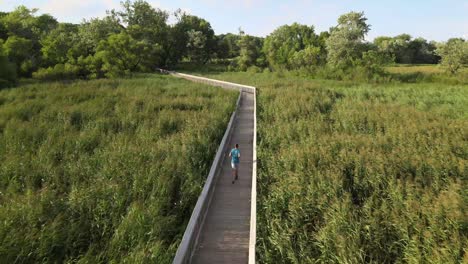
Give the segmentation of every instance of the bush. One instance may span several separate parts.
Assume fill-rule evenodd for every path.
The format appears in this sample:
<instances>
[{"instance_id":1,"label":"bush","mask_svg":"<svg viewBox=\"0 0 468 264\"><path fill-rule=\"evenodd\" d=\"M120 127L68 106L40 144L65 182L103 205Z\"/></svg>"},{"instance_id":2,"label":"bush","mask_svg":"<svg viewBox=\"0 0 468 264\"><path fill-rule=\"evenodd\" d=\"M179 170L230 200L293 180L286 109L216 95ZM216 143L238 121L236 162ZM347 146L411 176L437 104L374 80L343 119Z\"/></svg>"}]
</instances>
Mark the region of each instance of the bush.
<instances>
[{"instance_id":1,"label":"bush","mask_svg":"<svg viewBox=\"0 0 468 264\"><path fill-rule=\"evenodd\" d=\"M0 89L14 86L16 82L16 72L15 67L13 64L9 63L6 57L0 57Z\"/></svg>"},{"instance_id":2,"label":"bush","mask_svg":"<svg viewBox=\"0 0 468 264\"><path fill-rule=\"evenodd\" d=\"M290 60L291 67L295 69L306 68L312 68L315 66L324 64L324 59L320 47L308 47L305 49L294 53L294 54Z\"/></svg>"},{"instance_id":3,"label":"bush","mask_svg":"<svg viewBox=\"0 0 468 264\"><path fill-rule=\"evenodd\" d=\"M9 62L7 57L4 54L2 48L2 44L0 41L0 89L5 88L7 88L13 86L16 82L16 73L15 66L11 63Z\"/></svg>"},{"instance_id":4,"label":"bush","mask_svg":"<svg viewBox=\"0 0 468 264\"><path fill-rule=\"evenodd\" d=\"M446 68L448 72L452 74L456 74L463 66L463 65L468 63L468 43L463 39L454 38L447 41L447 43L440 45L436 51L436 52L441 58L441 65Z\"/></svg>"},{"instance_id":5,"label":"bush","mask_svg":"<svg viewBox=\"0 0 468 264\"><path fill-rule=\"evenodd\" d=\"M262 71L262 69L260 67L256 66L250 66L247 70L248 73L261 73Z\"/></svg>"},{"instance_id":6,"label":"bush","mask_svg":"<svg viewBox=\"0 0 468 264\"><path fill-rule=\"evenodd\" d=\"M80 78L95 79L100 78L104 78L105 74L103 70L103 63L104 63L101 57L97 56L92 56L90 55L86 57L79 57L77 61L77 65L79 66L79 73Z\"/></svg>"},{"instance_id":7,"label":"bush","mask_svg":"<svg viewBox=\"0 0 468 264\"><path fill-rule=\"evenodd\" d=\"M37 71L33 73L33 78L41 80L51 80L55 81L60 80L70 80L78 78L80 70L80 67L68 63L64 64L58 64L53 67L43 68L41 68Z\"/></svg>"}]
</instances>

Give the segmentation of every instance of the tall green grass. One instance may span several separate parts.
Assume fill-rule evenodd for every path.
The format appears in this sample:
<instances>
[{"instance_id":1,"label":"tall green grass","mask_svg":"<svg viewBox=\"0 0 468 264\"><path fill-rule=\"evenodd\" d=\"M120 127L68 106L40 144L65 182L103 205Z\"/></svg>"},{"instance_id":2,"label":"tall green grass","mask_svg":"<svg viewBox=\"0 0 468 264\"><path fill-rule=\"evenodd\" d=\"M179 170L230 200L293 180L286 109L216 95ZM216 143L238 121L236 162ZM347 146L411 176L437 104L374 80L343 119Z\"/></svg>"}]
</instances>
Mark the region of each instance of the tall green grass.
<instances>
[{"instance_id":1,"label":"tall green grass","mask_svg":"<svg viewBox=\"0 0 468 264\"><path fill-rule=\"evenodd\" d=\"M378 85L316 80L293 76L270 74L218 73L212 77L257 86L258 122L258 159L257 250L259 263L466 263L468 259L467 181L468 177L468 85L421 84L394 84Z\"/></svg>"},{"instance_id":2,"label":"tall green grass","mask_svg":"<svg viewBox=\"0 0 468 264\"><path fill-rule=\"evenodd\" d=\"M138 79L82 81L67 84L59 83L30 84L14 89L0 91L0 263L170 263L180 241L209 169L213 158L235 104L237 93L164 76L150 75Z\"/></svg>"},{"instance_id":3,"label":"tall green grass","mask_svg":"<svg viewBox=\"0 0 468 264\"><path fill-rule=\"evenodd\" d=\"M386 67L386 70L394 80L398 80L402 82L418 83L419 82L433 83L454 84L468 84L468 67L461 68L459 72L455 74L451 74L445 69L439 65L421 65L401 64L397 64L397 65Z\"/></svg>"}]
</instances>

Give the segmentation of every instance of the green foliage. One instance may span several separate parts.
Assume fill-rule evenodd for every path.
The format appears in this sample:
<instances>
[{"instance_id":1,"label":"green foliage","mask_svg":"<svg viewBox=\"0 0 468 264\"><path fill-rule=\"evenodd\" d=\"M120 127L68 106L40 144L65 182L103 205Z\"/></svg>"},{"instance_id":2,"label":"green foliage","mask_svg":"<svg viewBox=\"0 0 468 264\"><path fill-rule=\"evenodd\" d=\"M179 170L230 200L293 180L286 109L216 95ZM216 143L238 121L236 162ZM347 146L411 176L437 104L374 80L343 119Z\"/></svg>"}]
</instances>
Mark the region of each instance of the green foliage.
<instances>
[{"instance_id":1,"label":"green foliage","mask_svg":"<svg viewBox=\"0 0 468 264\"><path fill-rule=\"evenodd\" d=\"M379 51L385 53L389 56L394 57L396 63L408 63L421 64L425 63L434 64L438 62L440 58L435 52L436 46L435 42L428 42L422 38L417 38L412 40L410 35L406 34L402 34L395 37L388 37L384 36L375 38L373 43L378 47Z\"/></svg>"},{"instance_id":2,"label":"green foliage","mask_svg":"<svg viewBox=\"0 0 468 264\"><path fill-rule=\"evenodd\" d=\"M441 65L446 68L452 75L458 72L460 68L464 65L468 65L468 42L462 39L449 39L446 44L441 44L436 51L439 56L441 56Z\"/></svg>"},{"instance_id":3,"label":"green foliage","mask_svg":"<svg viewBox=\"0 0 468 264\"><path fill-rule=\"evenodd\" d=\"M1 12L0 10L0 40L6 40L8 37L8 31L3 21L3 17L4 17L9 13Z\"/></svg>"},{"instance_id":4,"label":"green foliage","mask_svg":"<svg viewBox=\"0 0 468 264\"><path fill-rule=\"evenodd\" d=\"M464 251L468 245L466 210L466 183L468 160L468 147L466 141L468 122L468 97L466 85L428 84L391 84L385 85L351 84L344 82L312 80L288 75L278 78L273 74L223 73L215 78L257 86L258 169L257 174L257 254L259 263L463 263L467 257Z\"/></svg>"},{"instance_id":5,"label":"green foliage","mask_svg":"<svg viewBox=\"0 0 468 264\"><path fill-rule=\"evenodd\" d=\"M390 74L392 79L408 83L426 83L461 84L468 84L468 67L465 67L454 74L447 73L445 69L439 65L412 65L393 65L384 68Z\"/></svg>"},{"instance_id":6,"label":"green foliage","mask_svg":"<svg viewBox=\"0 0 468 264\"><path fill-rule=\"evenodd\" d=\"M212 58L212 54L216 49L216 41L214 32L209 22L202 18L185 13L179 9L175 14L177 21L175 25L171 29L169 45L167 48L169 62L175 64L184 58L186 58L194 63L203 64Z\"/></svg>"},{"instance_id":7,"label":"green foliage","mask_svg":"<svg viewBox=\"0 0 468 264\"><path fill-rule=\"evenodd\" d=\"M381 76L385 75L384 65L388 64L392 59L387 55L381 52L373 50L370 50L362 53L362 59L358 61L356 66L361 67L362 71L366 76L363 78L356 78L359 80L365 80L369 81L374 80L378 80Z\"/></svg>"},{"instance_id":8,"label":"green foliage","mask_svg":"<svg viewBox=\"0 0 468 264\"><path fill-rule=\"evenodd\" d=\"M15 66L9 62L8 58L4 49L2 40L0 40L0 89L9 87L13 86L16 82L16 73Z\"/></svg>"},{"instance_id":9,"label":"green foliage","mask_svg":"<svg viewBox=\"0 0 468 264\"><path fill-rule=\"evenodd\" d=\"M295 52L294 55L290 58L289 63L290 67L294 69L304 68L308 68L321 65L325 62L323 52L319 47L310 46L302 50Z\"/></svg>"},{"instance_id":10,"label":"green foliage","mask_svg":"<svg viewBox=\"0 0 468 264\"><path fill-rule=\"evenodd\" d=\"M73 42L74 44L69 51L68 56L74 59L81 57L86 57L95 53L100 42L107 39L111 34L117 34L124 30L115 17L108 16L101 19L95 18L88 21L84 20L78 27L78 32L74 38Z\"/></svg>"},{"instance_id":11,"label":"green foliage","mask_svg":"<svg viewBox=\"0 0 468 264\"><path fill-rule=\"evenodd\" d=\"M57 21L49 15L45 14L40 16L36 16L37 9L29 9L24 6L19 6L13 11L5 15L0 17L0 23L6 31L8 38L5 42L5 47L7 55L11 61L16 64L18 76L23 77L29 77L34 70L38 68L41 62L41 50L40 40L41 36L47 34L56 27Z\"/></svg>"},{"instance_id":12,"label":"green foliage","mask_svg":"<svg viewBox=\"0 0 468 264\"><path fill-rule=\"evenodd\" d=\"M363 12L351 12L341 16L338 20L338 26L331 29L331 34L326 40L326 48L328 52L327 63L327 67L321 70L319 75L331 79L380 82L386 79L385 73L383 66L393 61L393 58L391 54L379 46L364 42L364 38L370 29ZM386 43L383 38L379 38L376 43Z\"/></svg>"},{"instance_id":13,"label":"green foliage","mask_svg":"<svg viewBox=\"0 0 468 264\"><path fill-rule=\"evenodd\" d=\"M190 52L188 52L188 56L189 60L198 63L203 63L207 61L209 57L209 54L205 53L206 49L207 37L200 31L196 31L192 29L193 30L191 30L187 32L188 38L187 47Z\"/></svg>"},{"instance_id":14,"label":"green foliage","mask_svg":"<svg viewBox=\"0 0 468 264\"><path fill-rule=\"evenodd\" d=\"M139 41L131 37L128 33L122 32L122 33L110 35L107 41L102 41L98 47L97 52L95 56L103 60L103 64L102 68L107 77L111 77L115 78L121 76L125 76L133 72L140 70L145 70L144 66L152 64L154 59L158 57L161 48L157 45L152 45L145 41Z\"/></svg>"},{"instance_id":15,"label":"green foliage","mask_svg":"<svg viewBox=\"0 0 468 264\"><path fill-rule=\"evenodd\" d=\"M285 25L278 28L265 39L263 50L270 65L274 67L284 67L288 69L319 65L325 61L325 56L319 46L318 36L315 34L313 26L302 25L297 23L290 25Z\"/></svg>"},{"instance_id":16,"label":"green foliage","mask_svg":"<svg viewBox=\"0 0 468 264\"><path fill-rule=\"evenodd\" d=\"M68 61L69 50L70 51L76 43L73 42L77 39L78 27L77 25L65 23L61 23L48 34L44 36L40 42L42 46L41 51L43 56L44 64L49 65L62 64Z\"/></svg>"},{"instance_id":17,"label":"green foliage","mask_svg":"<svg viewBox=\"0 0 468 264\"><path fill-rule=\"evenodd\" d=\"M334 68L345 69L352 67L356 60L360 59L364 50L365 52L364 38L370 29L370 27L367 23L367 18L364 17L364 13L350 12L339 17L337 27L333 28L329 37L326 42L326 46L328 53L328 64Z\"/></svg>"},{"instance_id":18,"label":"green foliage","mask_svg":"<svg viewBox=\"0 0 468 264\"><path fill-rule=\"evenodd\" d=\"M41 68L37 71L32 74L33 78L41 80L52 80L56 81L65 80L72 80L78 78L80 70L79 66L73 65L67 63L65 64L56 64L52 67L45 68Z\"/></svg>"},{"instance_id":19,"label":"green foliage","mask_svg":"<svg viewBox=\"0 0 468 264\"><path fill-rule=\"evenodd\" d=\"M30 54L32 53L33 45L31 40L20 37L14 36L10 36L3 45L4 47L5 53L17 67L17 71L18 75L23 76L27 76L31 73L32 69L32 63Z\"/></svg>"},{"instance_id":20,"label":"green foliage","mask_svg":"<svg viewBox=\"0 0 468 264\"><path fill-rule=\"evenodd\" d=\"M235 58L239 56L240 54L240 47L238 46L239 38L240 40L240 35L236 34L228 33L227 34L223 34L216 36L217 40L216 50L217 58L222 59Z\"/></svg>"},{"instance_id":21,"label":"green foliage","mask_svg":"<svg viewBox=\"0 0 468 264\"><path fill-rule=\"evenodd\" d=\"M265 66L265 58L262 49L263 43L263 39L245 34L241 30L240 34L240 38L238 42L239 50L240 48L239 56L235 61L239 70L246 71L249 67L254 66Z\"/></svg>"},{"instance_id":22,"label":"green foliage","mask_svg":"<svg viewBox=\"0 0 468 264\"><path fill-rule=\"evenodd\" d=\"M18 6L14 11L10 12L4 16L1 17L1 22L7 31L9 36L13 35L32 40L38 40L38 36L36 30L38 29L36 23L35 14L39 9L29 9L24 6Z\"/></svg>"},{"instance_id":23,"label":"green foliage","mask_svg":"<svg viewBox=\"0 0 468 264\"><path fill-rule=\"evenodd\" d=\"M36 84L0 91L0 260L5 263L171 263L205 179L237 98L237 93L165 76L146 76L130 80L109 80L81 81L68 84L56 83Z\"/></svg>"},{"instance_id":24,"label":"green foliage","mask_svg":"<svg viewBox=\"0 0 468 264\"><path fill-rule=\"evenodd\" d=\"M126 27L126 33L132 38L138 42L138 47L130 48L127 52L148 52L144 53L126 54L130 56L140 57L140 62L138 63L143 69L143 71L154 70L155 67L160 67L163 60L162 53L167 46L167 42L169 31L167 23L168 13L159 9L152 7L147 1L138 0L132 2L128 0L122 3L122 11L112 11L112 17ZM128 68L124 69L127 71L134 71L139 68L130 63ZM122 32L120 36L125 36Z\"/></svg>"}]
</instances>

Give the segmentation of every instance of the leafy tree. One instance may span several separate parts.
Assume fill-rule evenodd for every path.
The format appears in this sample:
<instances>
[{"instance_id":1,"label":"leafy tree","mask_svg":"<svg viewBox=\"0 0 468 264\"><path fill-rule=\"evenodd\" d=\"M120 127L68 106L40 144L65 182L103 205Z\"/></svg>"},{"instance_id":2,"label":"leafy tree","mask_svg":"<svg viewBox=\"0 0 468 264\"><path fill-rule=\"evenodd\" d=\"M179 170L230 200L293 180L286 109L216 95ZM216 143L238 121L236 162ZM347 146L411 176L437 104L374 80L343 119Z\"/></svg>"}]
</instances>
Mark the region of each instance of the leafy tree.
<instances>
[{"instance_id":1,"label":"leafy tree","mask_svg":"<svg viewBox=\"0 0 468 264\"><path fill-rule=\"evenodd\" d=\"M38 9L29 9L24 6L18 6L15 10L9 13L0 16L0 23L4 26L8 33L8 37L13 35L28 39L32 41L34 45L38 44L41 34L47 33L53 29L58 24L57 20L48 14L44 14L40 16L36 16Z\"/></svg>"},{"instance_id":2,"label":"leafy tree","mask_svg":"<svg viewBox=\"0 0 468 264\"><path fill-rule=\"evenodd\" d=\"M217 36L217 43L216 52L218 57L222 59L233 58L238 57L240 54L240 49L238 45L238 44L240 37L239 35L230 33L226 33L228 34L222 34Z\"/></svg>"},{"instance_id":3,"label":"leafy tree","mask_svg":"<svg viewBox=\"0 0 468 264\"><path fill-rule=\"evenodd\" d=\"M105 76L102 68L103 64L102 58L95 56L100 42L107 41L110 35L121 33L124 29L114 17L108 16L101 19L84 20L80 25L66 24L67 23L59 24L57 28L46 35L41 39L44 68L39 69L33 76L35 78L56 80L62 78L66 79L79 78L100 78Z\"/></svg>"},{"instance_id":4,"label":"leafy tree","mask_svg":"<svg viewBox=\"0 0 468 264\"><path fill-rule=\"evenodd\" d=\"M73 43L74 43L73 47L70 49L69 56L76 59L81 56L86 57L95 53L100 42L107 39L111 34L117 34L124 30L123 26L120 25L118 20L111 16L107 16L101 19L95 18L88 20L84 20L78 28L78 32L74 37Z\"/></svg>"},{"instance_id":5,"label":"leafy tree","mask_svg":"<svg viewBox=\"0 0 468 264\"><path fill-rule=\"evenodd\" d=\"M238 45L240 49L240 54L237 60L237 64L240 70L245 71L252 66L258 66L262 67L265 66L265 57L263 53L262 54L263 39L261 38L248 35L241 31L239 36L241 36L239 40Z\"/></svg>"},{"instance_id":6,"label":"leafy tree","mask_svg":"<svg viewBox=\"0 0 468 264\"><path fill-rule=\"evenodd\" d=\"M394 57L396 63L428 63L432 64L437 63L440 58L434 53L436 48L435 43L428 43L426 39L421 38L417 38L412 40L411 36L407 34L402 34L395 37L388 37L384 36L375 38L374 43L378 48L382 52Z\"/></svg>"},{"instance_id":7,"label":"leafy tree","mask_svg":"<svg viewBox=\"0 0 468 264\"><path fill-rule=\"evenodd\" d=\"M199 63L206 62L210 55L205 53L206 49L207 41L207 37L200 31L196 31L193 29L187 32L188 36L188 44L187 42L188 53L187 55L190 60Z\"/></svg>"},{"instance_id":8,"label":"leafy tree","mask_svg":"<svg viewBox=\"0 0 468 264\"><path fill-rule=\"evenodd\" d=\"M456 74L464 64L468 64L468 43L464 39L458 38L452 38L447 41L447 43L442 44L438 47L436 51L439 56L441 56L441 65L446 68L452 74Z\"/></svg>"},{"instance_id":9,"label":"leafy tree","mask_svg":"<svg viewBox=\"0 0 468 264\"><path fill-rule=\"evenodd\" d=\"M46 34L55 29L58 25L59 24L57 20L52 16L48 14L43 14L35 18L35 25L39 30L41 33L42 34Z\"/></svg>"},{"instance_id":10,"label":"leafy tree","mask_svg":"<svg viewBox=\"0 0 468 264\"><path fill-rule=\"evenodd\" d=\"M391 41L393 51L395 54L395 58L397 63L411 63L413 59L413 51L409 48L411 40L411 36L408 34L402 34L393 38L392 43Z\"/></svg>"},{"instance_id":11,"label":"leafy tree","mask_svg":"<svg viewBox=\"0 0 468 264\"><path fill-rule=\"evenodd\" d=\"M321 50L322 57L323 55L324 57L326 62L327 53L326 46L326 41L330 36L330 32L326 31L324 31L320 33L318 37L318 43L317 43Z\"/></svg>"},{"instance_id":12,"label":"leafy tree","mask_svg":"<svg viewBox=\"0 0 468 264\"><path fill-rule=\"evenodd\" d=\"M435 43L433 42L429 42L423 38L416 38L410 42L409 48L413 51L413 58L411 62L411 63L420 64L436 64L440 59L440 58L435 52L436 48L437 48Z\"/></svg>"},{"instance_id":13,"label":"leafy tree","mask_svg":"<svg viewBox=\"0 0 468 264\"><path fill-rule=\"evenodd\" d=\"M328 64L332 66L332 67L343 68L343 69L352 67L354 61L359 60L362 56L365 46L363 42L365 36L371 28L367 23L363 12L350 12L339 17L337 26L331 32L330 37L326 40L326 44L328 53Z\"/></svg>"},{"instance_id":14,"label":"leafy tree","mask_svg":"<svg viewBox=\"0 0 468 264\"><path fill-rule=\"evenodd\" d=\"M215 38L216 44L214 48L214 52L213 56L218 59L228 59L229 57L229 46L226 40L220 35L216 35Z\"/></svg>"},{"instance_id":15,"label":"leafy tree","mask_svg":"<svg viewBox=\"0 0 468 264\"><path fill-rule=\"evenodd\" d=\"M392 37L384 36L378 36L380 37L376 37L373 42L374 46L382 53L384 53L395 60L395 53L393 43L393 39Z\"/></svg>"},{"instance_id":16,"label":"leafy tree","mask_svg":"<svg viewBox=\"0 0 468 264\"><path fill-rule=\"evenodd\" d=\"M302 50L295 52L290 60L290 65L294 68L298 69L299 68L317 65L322 64L324 61L322 49L320 47L310 46Z\"/></svg>"},{"instance_id":17,"label":"leafy tree","mask_svg":"<svg viewBox=\"0 0 468 264\"><path fill-rule=\"evenodd\" d=\"M102 68L108 77L117 77L130 74L132 72L144 69L144 65L150 57L154 57L150 55L158 51L159 46L155 46L143 40L137 40L127 33L121 32L122 33L110 35L107 41L102 41L99 45L96 57L102 60L103 64Z\"/></svg>"},{"instance_id":18,"label":"leafy tree","mask_svg":"<svg viewBox=\"0 0 468 264\"><path fill-rule=\"evenodd\" d=\"M32 72L33 64L30 54L32 53L33 44L31 40L24 38L16 36L10 36L4 44L5 54L9 57L12 62L16 64L16 67L18 75L25 76L29 75Z\"/></svg>"},{"instance_id":19,"label":"leafy tree","mask_svg":"<svg viewBox=\"0 0 468 264\"><path fill-rule=\"evenodd\" d=\"M323 59L320 48L316 49L312 48L319 46L318 36L315 34L313 26L302 25L297 23L290 25L285 25L278 28L265 39L265 43L263 49L270 66L283 66L289 69L299 66L296 64L299 61L319 64ZM314 54L315 59L310 58L302 60L297 60L297 58L303 57L307 54L310 55ZM301 52L301 54L295 55L296 53L306 49L310 48L308 52ZM308 65L300 65L304 67Z\"/></svg>"},{"instance_id":20,"label":"leafy tree","mask_svg":"<svg viewBox=\"0 0 468 264\"><path fill-rule=\"evenodd\" d=\"M379 50L369 50L362 53L362 59L356 61L356 66L362 68L365 75L365 79L370 80L374 78L385 74L383 66L388 63L392 61L392 57L390 57L386 54L378 51Z\"/></svg>"},{"instance_id":21,"label":"leafy tree","mask_svg":"<svg viewBox=\"0 0 468 264\"><path fill-rule=\"evenodd\" d=\"M6 51L11 60L17 65L17 71L20 76L29 76L33 70L38 68L41 62L41 46L40 42L41 36L48 33L57 25L57 21L52 16L45 14L40 16L36 16L38 9L29 9L24 6L19 6L13 11L0 17L0 25L2 23L7 32L8 38L5 44ZM25 48L21 50L15 50L20 48Z\"/></svg>"},{"instance_id":22,"label":"leafy tree","mask_svg":"<svg viewBox=\"0 0 468 264\"><path fill-rule=\"evenodd\" d=\"M74 41L78 32L78 26L73 24L65 23L60 23L58 27L54 29L48 34L44 36L40 42L42 46L41 51L43 55L43 59L47 65L53 65L61 63L63 64L69 60L67 56L70 49L71 50L74 44Z\"/></svg>"},{"instance_id":23,"label":"leafy tree","mask_svg":"<svg viewBox=\"0 0 468 264\"><path fill-rule=\"evenodd\" d=\"M209 22L199 17L187 14L179 10L175 14L177 21L171 30L170 45L167 49L167 58L168 64L175 64L185 57L198 63L206 63L211 57L216 48L216 41L214 32Z\"/></svg>"},{"instance_id":24,"label":"leafy tree","mask_svg":"<svg viewBox=\"0 0 468 264\"><path fill-rule=\"evenodd\" d=\"M133 39L150 46L158 47L158 49L166 50L169 45L168 39L169 33L169 26L167 25L168 13L159 9L154 9L147 1L139 0L132 2L128 0L122 3L123 11L110 11L114 20L119 21L122 27L125 27L126 31ZM146 68L153 68L156 66L160 66L165 59L164 54L160 52L149 54L153 56L157 54L159 58L152 57L151 60L146 60L144 63Z\"/></svg>"},{"instance_id":25,"label":"leafy tree","mask_svg":"<svg viewBox=\"0 0 468 264\"><path fill-rule=\"evenodd\" d=\"M5 15L0 19L7 31L9 36L14 35L29 39L36 39L37 35L34 29L36 28L34 16L38 9L29 9L24 6L18 6L15 10Z\"/></svg>"}]
</instances>

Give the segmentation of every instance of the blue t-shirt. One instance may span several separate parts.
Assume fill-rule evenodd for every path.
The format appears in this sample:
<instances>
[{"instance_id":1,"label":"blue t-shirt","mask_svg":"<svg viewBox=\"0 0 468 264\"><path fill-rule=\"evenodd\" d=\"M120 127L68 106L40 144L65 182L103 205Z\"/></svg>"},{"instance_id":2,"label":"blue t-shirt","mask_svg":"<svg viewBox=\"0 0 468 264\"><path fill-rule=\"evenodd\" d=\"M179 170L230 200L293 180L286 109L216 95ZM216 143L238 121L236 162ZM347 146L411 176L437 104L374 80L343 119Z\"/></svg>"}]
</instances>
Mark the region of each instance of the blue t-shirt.
<instances>
[{"instance_id":1,"label":"blue t-shirt","mask_svg":"<svg viewBox=\"0 0 468 264\"><path fill-rule=\"evenodd\" d=\"M239 163L239 159L240 153L239 149L234 148L234 149L231 150L231 162L234 163Z\"/></svg>"}]
</instances>

